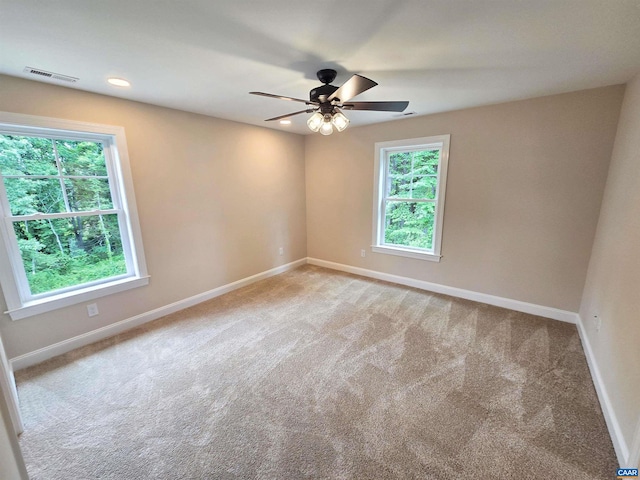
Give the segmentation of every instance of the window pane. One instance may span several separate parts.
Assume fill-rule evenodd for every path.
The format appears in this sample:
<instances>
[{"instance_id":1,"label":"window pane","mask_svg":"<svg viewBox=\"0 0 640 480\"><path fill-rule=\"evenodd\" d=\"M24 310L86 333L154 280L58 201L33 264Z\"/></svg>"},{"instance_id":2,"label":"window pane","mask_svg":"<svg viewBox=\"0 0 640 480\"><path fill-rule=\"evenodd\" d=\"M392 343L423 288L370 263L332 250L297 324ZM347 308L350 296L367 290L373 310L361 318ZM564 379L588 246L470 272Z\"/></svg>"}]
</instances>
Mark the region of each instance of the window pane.
<instances>
[{"instance_id":1,"label":"window pane","mask_svg":"<svg viewBox=\"0 0 640 480\"><path fill-rule=\"evenodd\" d=\"M437 174L440 155L440 150L421 150L423 151L397 152L389 155L389 160L386 196L390 198L436 199Z\"/></svg>"},{"instance_id":2,"label":"window pane","mask_svg":"<svg viewBox=\"0 0 640 480\"><path fill-rule=\"evenodd\" d=\"M425 150L423 151L413 152L413 173L417 175L433 174L437 174L440 155L440 150Z\"/></svg>"},{"instance_id":3,"label":"window pane","mask_svg":"<svg viewBox=\"0 0 640 480\"><path fill-rule=\"evenodd\" d=\"M384 243L393 245L431 249L433 248L433 236L435 212L435 203L411 202L398 202L392 201L386 203Z\"/></svg>"},{"instance_id":4,"label":"window pane","mask_svg":"<svg viewBox=\"0 0 640 480\"><path fill-rule=\"evenodd\" d=\"M4 183L12 215L27 215L35 213L60 213L66 211L59 179L35 179L24 177L22 178L5 178Z\"/></svg>"},{"instance_id":5,"label":"window pane","mask_svg":"<svg viewBox=\"0 0 640 480\"><path fill-rule=\"evenodd\" d=\"M109 188L109 184L107 179L66 179L65 182L69 204L71 211L81 211L104 210L113 208L113 205Z\"/></svg>"},{"instance_id":6,"label":"window pane","mask_svg":"<svg viewBox=\"0 0 640 480\"><path fill-rule=\"evenodd\" d=\"M412 178L410 173L406 175L390 175L389 180L388 197L401 198L411 198Z\"/></svg>"},{"instance_id":7,"label":"window pane","mask_svg":"<svg viewBox=\"0 0 640 480\"><path fill-rule=\"evenodd\" d=\"M62 169L64 175L80 176L106 176L107 172L105 160L103 152L103 145L97 142L83 141L55 140L59 160L61 161Z\"/></svg>"},{"instance_id":8,"label":"window pane","mask_svg":"<svg viewBox=\"0 0 640 480\"><path fill-rule=\"evenodd\" d=\"M17 237L23 263L32 294L37 294L86 283L127 273L118 224L117 214L109 215L15 222L14 230Z\"/></svg>"},{"instance_id":9,"label":"window pane","mask_svg":"<svg viewBox=\"0 0 640 480\"><path fill-rule=\"evenodd\" d=\"M419 199L426 199L435 200L437 191L437 176L418 176L413 179L414 180L413 184L412 195L410 198Z\"/></svg>"},{"instance_id":10,"label":"window pane","mask_svg":"<svg viewBox=\"0 0 640 480\"><path fill-rule=\"evenodd\" d=\"M411 174L411 154L407 152L397 152L389 155L389 175L396 175Z\"/></svg>"},{"instance_id":11,"label":"window pane","mask_svg":"<svg viewBox=\"0 0 640 480\"><path fill-rule=\"evenodd\" d=\"M0 170L3 175L57 175L57 169L53 149L53 145L51 140L42 138L11 135L0 135Z\"/></svg>"}]
</instances>

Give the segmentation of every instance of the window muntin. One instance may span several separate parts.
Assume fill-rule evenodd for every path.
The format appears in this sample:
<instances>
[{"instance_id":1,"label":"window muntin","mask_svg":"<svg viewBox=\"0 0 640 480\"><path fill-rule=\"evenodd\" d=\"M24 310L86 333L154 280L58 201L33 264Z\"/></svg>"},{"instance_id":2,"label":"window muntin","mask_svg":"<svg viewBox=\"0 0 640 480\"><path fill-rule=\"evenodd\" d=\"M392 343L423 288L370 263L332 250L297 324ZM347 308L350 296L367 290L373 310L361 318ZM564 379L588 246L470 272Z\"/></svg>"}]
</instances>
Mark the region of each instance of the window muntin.
<instances>
[{"instance_id":1,"label":"window muntin","mask_svg":"<svg viewBox=\"0 0 640 480\"><path fill-rule=\"evenodd\" d=\"M448 159L449 135L416 139L381 143L376 143L376 179L373 250L380 253L388 253L439 261L440 256L441 234L444 209L444 192Z\"/></svg>"},{"instance_id":2,"label":"window muntin","mask_svg":"<svg viewBox=\"0 0 640 480\"><path fill-rule=\"evenodd\" d=\"M105 295L148 283L127 158L124 134L121 128L10 114L0 112L0 213L3 217L0 240L6 254L0 263L11 267L11 276L4 271L0 278L11 316L16 319ZM1 123L6 117L17 122Z\"/></svg>"}]
</instances>

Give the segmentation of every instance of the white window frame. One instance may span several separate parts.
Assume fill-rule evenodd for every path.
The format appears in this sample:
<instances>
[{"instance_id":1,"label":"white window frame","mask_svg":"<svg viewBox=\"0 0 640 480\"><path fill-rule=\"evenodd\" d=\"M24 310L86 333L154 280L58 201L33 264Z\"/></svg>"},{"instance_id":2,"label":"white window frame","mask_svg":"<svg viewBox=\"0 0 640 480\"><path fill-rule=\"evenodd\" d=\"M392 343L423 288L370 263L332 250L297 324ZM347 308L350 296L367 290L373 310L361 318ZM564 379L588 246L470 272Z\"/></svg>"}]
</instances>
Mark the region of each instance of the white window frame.
<instances>
[{"instance_id":1,"label":"white window frame","mask_svg":"<svg viewBox=\"0 0 640 480\"><path fill-rule=\"evenodd\" d=\"M446 185L449 155L450 134L375 143L374 199L373 206L373 234L371 248L373 252L439 262L441 257L442 232L443 228ZM437 190L434 202L436 215L434 223L433 249L428 249L388 244L384 242L384 236L386 205L385 193L388 175L389 155L395 152L438 149L441 153L437 177Z\"/></svg>"},{"instance_id":2,"label":"white window frame","mask_svg":"<svg viewBox=\"0 0 640 480\"><path fill-rule=\"evenodd\" d=\"M114 213L118 214L127 273L122 275L66 288L47 293L31 295L11 218L11 213L3 182L0 182L0 281L8 309L6 313L16 320L51 311L148 284L149 280L143 248L124 129L121 127L10 113L0 111L0 133L5 134L43 136L49 138L62 138L70 140L89 140L103 143L108 175L111 187ZM96 212L82 212L81 214L91 214ZM38 214L29 217L37 218Z\"/></svg>"}]
</instances>

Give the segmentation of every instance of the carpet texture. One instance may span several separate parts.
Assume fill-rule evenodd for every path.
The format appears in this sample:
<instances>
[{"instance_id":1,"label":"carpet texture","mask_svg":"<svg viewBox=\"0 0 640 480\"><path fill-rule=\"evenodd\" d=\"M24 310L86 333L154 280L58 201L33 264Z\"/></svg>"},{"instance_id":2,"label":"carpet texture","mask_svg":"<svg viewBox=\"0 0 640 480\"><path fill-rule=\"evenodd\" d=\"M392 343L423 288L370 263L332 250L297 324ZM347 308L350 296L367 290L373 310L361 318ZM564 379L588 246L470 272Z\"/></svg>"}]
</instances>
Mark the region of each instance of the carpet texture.
<instances>
[{"instance_id":1,"label":"carpet texture","mask_svg":"<svg viewBox=\"0 0 640 480\"><path fill-rule=\"evenodd\" d=\"M441 479L613 479L616 461L576 329L570 324L310 266L306 266L257 283L96 344L90 345L17 373L18 389L26 427L20 442L32 480L77 479L383 479L408 478Z\"/></svg>"}]
</instances>

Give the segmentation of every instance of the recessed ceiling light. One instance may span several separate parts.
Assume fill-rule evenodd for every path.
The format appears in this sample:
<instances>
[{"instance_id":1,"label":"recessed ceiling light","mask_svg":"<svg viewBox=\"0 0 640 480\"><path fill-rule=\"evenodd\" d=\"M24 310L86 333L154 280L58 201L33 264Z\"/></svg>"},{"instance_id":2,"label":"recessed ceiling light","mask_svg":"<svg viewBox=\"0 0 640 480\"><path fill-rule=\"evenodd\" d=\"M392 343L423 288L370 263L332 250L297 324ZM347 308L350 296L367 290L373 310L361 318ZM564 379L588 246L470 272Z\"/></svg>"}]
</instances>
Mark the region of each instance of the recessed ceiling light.
<instances>
[{"instance_id":1,"label":"recessed ceiling light","mask_svg":"<svg viewBox=\"0 0 640 480\"><path fill-rule=\"evenodd\" d=\"M280 120L280 122L278 122L282 125L289 125L291 124L291 120Z\"/></svg>"},{"instance_id":2,"label":"recessed ceiling light","mask_svg":"<svg viewBox=\"0 0 640 480\"><path fill-rule=\"evenodd\" d=\"M112 85L120 87L128 87L130 86L130 82L125 79L113 77L109 77L107 81Z\"/></svg>"}]
</instances>

